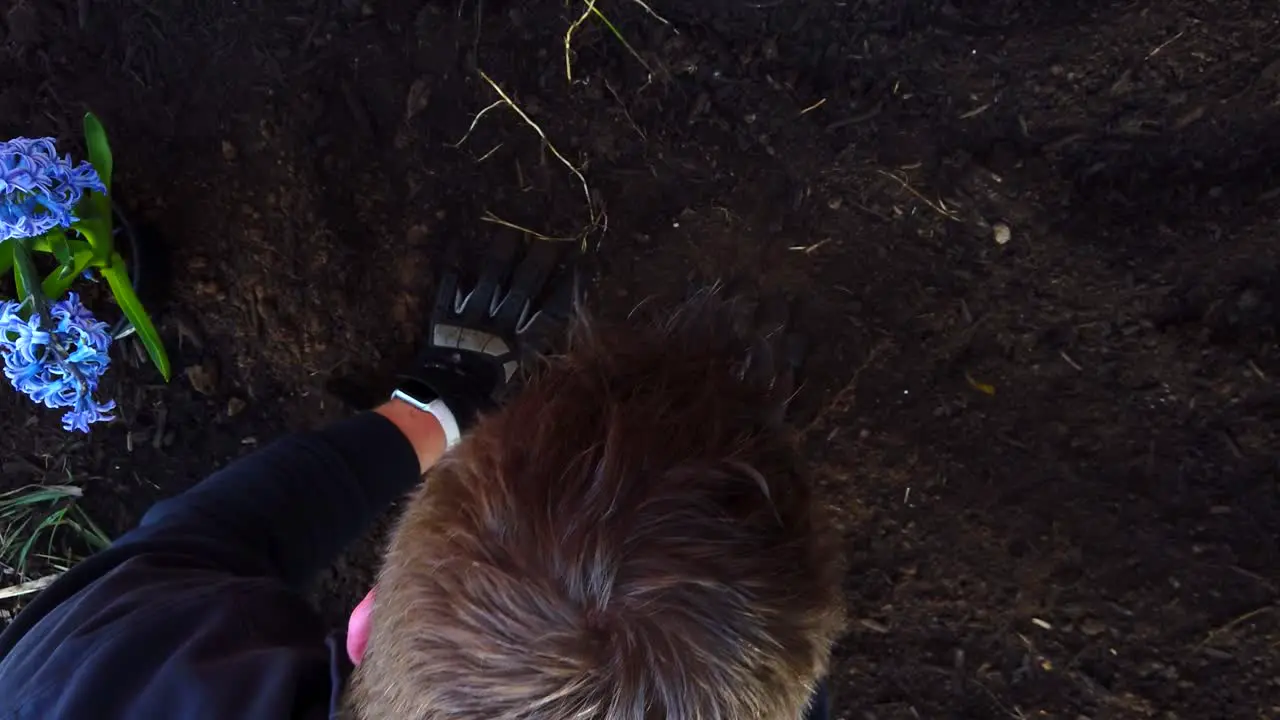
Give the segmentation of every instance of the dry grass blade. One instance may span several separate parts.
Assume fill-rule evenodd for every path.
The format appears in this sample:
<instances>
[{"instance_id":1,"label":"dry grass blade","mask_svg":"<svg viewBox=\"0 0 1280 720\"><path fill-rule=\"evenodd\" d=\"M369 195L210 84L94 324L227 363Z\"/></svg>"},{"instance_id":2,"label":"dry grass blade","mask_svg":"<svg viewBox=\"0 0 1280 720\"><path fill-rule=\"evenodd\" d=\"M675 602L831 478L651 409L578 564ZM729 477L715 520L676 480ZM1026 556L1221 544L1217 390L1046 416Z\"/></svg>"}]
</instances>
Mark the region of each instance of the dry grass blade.
<instances>
[{"instance_id":1,"label":"dry grass blade","mask_svg":"<svg viewBox=\"0 0 1280 720\"><path fill-rule=\"evenodd\" d=\"M575 237L557 237L549 236L526 227L510 222L498 217L491 212L486 211L480 219L484 222L492 223L513 229L519 231L537 239L542 240L556 242L570 242L579 239Z\"/></svg>"},{"instance_id":2,"label":"dry grass blade","mask_svg":"<svg viewBox=\"0 0 1280 720\"><path fill-rule=\"evenodd\" d=\"M647 12L651 16L665 25L670 26L670 22L662 16L655 12L647 3L642 0L632 0Z\"/></svg>"},{"instance_id":3,"label":"dry grass blade","mask_svg":"<svg viewBox=\"0 0 1280 720\"><path fill-rule=\"evenodd\" d=\"M586 0L586 4L582 13L567 29L564 38L565 67L567 80L572 84L572 39L574 34L591 15L595 15L638 62L652 75L653 70L640 54L626 39L621 32L597 6L597 0ZM656 14L645 3L636 1L657 19L668 24L666 20Z\"/></svg>"},{"instance_id":4,"label":"dry grass blade","mask_svg":"<svg viewBox=\"0 0 1280 720\"><path fill-rule=\"evenodd\" d=\"M591 15L595 9L595 4L596 0L588 0L585 8L582 14L567 28L564 38L564 46L566 78L571 84L572 80L572 37L577 30Z\"/></svg>"},{"instance_id":5,"label":"dry grass blade","mask_svg":"<svg viewBox=\"0 0 1280 720\"><path fill-rule=\"evenodd\" d=\"M592 3L591 10L605 25L616 38L633 56L645 69L651 77L653 72L650 66L625 38L619 29Z\"/></svg>"},{"instance_id":6,"label":"dry grass blade","mask_svg":"<svg viewBox=\"0 0 1280 720\"><path fill-rule=\"evenodd\" d=\"M480 75L494 90L506 105L510 107L519 117L537 133L550 152L571 172L581 185L588 208L591 228L597 227L598 219L587 180L580 170L576 167L555 147L541 127L528 116L487 73L481 70Z\"/></svg>"},{"instance_id":7,"label":"dry grass blade","mask_svg":"<svg viewBox=\"0 0 1280 720\"><path fill-rule=\"evenodd\" d=\"M461 139L456 143L449 147L459 148L465 143L477 126L481 118L492 110L503 105L503 101L499 100L488 106L475 115L467 131Z\"/></svg>"},{"instance_id":8,"label":"dry grass blade","mask_svg":"<svg viewBox=\"0 0 1280 720\"><path fill-rule=\"evenodd\" d=\"M885 177L892 179L910 193L923 202L936 212L951 220L959 222L961 219L948 209L940 202L931 200L918 191L905 180L892 173L882 170L877 169L876 172Z\"/></svg>"},{"instance_id":9,"label":"dry grass blade","mask_svg":"<svg viewBox=\"0 0 1280 720\"><path fill-rule=\"evenodd\" d=\"M824 97L811 105L802 110L800 113L802 116L816 110L821 107L827 103L828 99Z\"/></svg>"},{"instance_id":10,"label":"dry grass blade","mask_svg":"<svg viewBox=\"0 0 1280 720\"><path fill-rule=\"evenodd\" d=\"M0 588L0 600L5 600L24 596L40 592L54 582L62 573L58 573L8 587Z\"/></svg>"},{"instance_id":11,"label":"dry grass blade","mask_svg":"<svg viewBox=\"0 0 1280 720\"><path fill-rule=\"evenodd\" d=\"M476 164L481 163L488 159L500 150L504 145L504 143L499 143L496 146L481 156L475 159Z\"/></svg>"},{"instance_id":12,"label":"dry grass blade","mask_svg":"<svg viewBox=\"0 0 1280 720\"><path fill-rule=\"evenodd\" d=\"M1203 640L1195 646L1198 649L1203 647L1239 626L1260 616L1280 609L1280 605L1270 604L1255 609L1237 617L1225 624L1209 632Z\"/></svg>"}]
</instances>

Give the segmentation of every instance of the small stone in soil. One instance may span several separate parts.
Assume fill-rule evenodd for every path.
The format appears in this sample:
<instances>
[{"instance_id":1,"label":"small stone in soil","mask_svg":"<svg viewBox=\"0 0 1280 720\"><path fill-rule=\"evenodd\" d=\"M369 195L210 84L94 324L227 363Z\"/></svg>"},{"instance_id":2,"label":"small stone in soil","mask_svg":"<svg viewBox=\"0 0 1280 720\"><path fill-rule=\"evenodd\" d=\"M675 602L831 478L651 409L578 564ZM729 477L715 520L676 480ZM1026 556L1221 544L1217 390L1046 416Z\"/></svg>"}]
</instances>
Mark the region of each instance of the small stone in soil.
<instances>
[{"instance_id":1,"label":"small stone in soil","mask_svg":"<svg viewBox=\"0 0 1280 720\"><path fill-rule=\"evenodd\" d=\"M1010 242L1012 235L1011 227L1006 223L1002 222L998 222L992 225L993 236L996 243L1002 246Z\"/></svg>"},{"instance_id":2,"label":"small stone in soil","mask_svg":"<svg viewBox=\"0 0 1280 720\"><path fill-rule=\"evenodd\" d=\"M208 396L213 395L216 391L218 376L216 363L211 360L207 360L201 364L187 367L184 372L193 389L198 393Z\"/></svg>"}]
</instances>

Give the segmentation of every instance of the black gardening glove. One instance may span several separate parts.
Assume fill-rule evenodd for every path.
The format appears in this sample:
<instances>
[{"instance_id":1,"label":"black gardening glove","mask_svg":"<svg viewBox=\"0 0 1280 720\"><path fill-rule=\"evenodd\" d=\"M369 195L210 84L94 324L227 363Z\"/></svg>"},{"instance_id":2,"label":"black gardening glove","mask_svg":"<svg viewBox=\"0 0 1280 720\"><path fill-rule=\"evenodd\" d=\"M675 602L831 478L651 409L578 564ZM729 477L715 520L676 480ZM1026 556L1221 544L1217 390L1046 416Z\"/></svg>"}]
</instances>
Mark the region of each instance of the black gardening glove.
<instances>
[{"instance_id":1,"label":"black gardening glove","mask_svg":"<svg viewBox=\"0 0 1280 720\"><path fill-rule=\"evenodd\" d=\"M524 249L518 242L498 241L490 254L479 263L479 272L470 274L456 264L442 274L424 346L411 369L402 376L394 396L429 411L432 403L442 402L456 422L456 428L444 428L451 444L476 421L478 414L496 406L527 357L550 348L562 335L571 306L574 288L568 273L557 273L562 247L545 241L534 241Z\"/></svg>"}]
</instances>

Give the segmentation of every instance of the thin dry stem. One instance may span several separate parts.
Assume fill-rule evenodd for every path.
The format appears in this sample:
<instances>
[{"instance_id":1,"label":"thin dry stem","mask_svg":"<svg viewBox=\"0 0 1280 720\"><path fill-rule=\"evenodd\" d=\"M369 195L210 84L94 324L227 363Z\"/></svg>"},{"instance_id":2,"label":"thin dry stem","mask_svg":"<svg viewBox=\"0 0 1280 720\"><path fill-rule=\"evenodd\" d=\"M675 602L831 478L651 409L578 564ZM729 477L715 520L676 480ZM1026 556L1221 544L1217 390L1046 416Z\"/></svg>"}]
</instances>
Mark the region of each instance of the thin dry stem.
<instances>
[{"instance_id":1,"label":"thin dry stem","mask_svg":"<svg viewBox=\"0 0 1280 720\"><path fill-rule=\"evenodd\" d=\"M1180 38L1185 34L1185 31L1181 31L1151 51L1145 58L1149 60L1161 52L1171 44Z\"/></svg>"},{"instance_id":2,"label":"thin dry stem","mask_svg":"<svg viewBox=\"0 0 1280 720\"><path fill-rule=\"evenodd\" d=\"M649 15L665 25L670 26L670 22L666 19L654 11L647 3L642 0L632 0L637 4L643 8Z\"/></svg>"},{"instance_id":3,"label":"thin dry stem","mask_svg":"<svg viewBox=\"0 0 1280 720\"><path fill-rule=\"evenodd\" d=\"M504 103L500 100L488 106L475 115L467 131L461 139L456 143L449 147L458 148L462 146L466 141L475 129L482 117L492 110L502 105Z\"/></svg>"},{"instance_id":4,"label":"thin dry stem","mask_svg":"<svg viewBox=\"0 0 1280 720\"><path fill-rule=\"evenodd\" d=\"M571 237L552 237L523 226L510 222L498 217L488 210L480 219L484 222L488 222L510 228L527 234L536 239L555 242L564 242L575 241L579 238Z\"/></svg>"},{"instance_id":5,"label":"thin dry stem","mask_svg":"<svg viewBox=\"0 0 1280 720\"><path fill-rule=\"evenodd\" d=\"M606 26L618 40L648 72L651 78L653 74L653 70L640 54L635 50L625 38L619 29L592 3L591 10Z\"/></svg>"},{"instance_id":6,"label":"thin dry stem","mask_svg":"<svg viewBox=\"0 0 1280 720\"><path fill-rule=\"evenodd\" d=\"M566 31L564 38L565 68L567 81L572 83L572 50L571 45L573 35L577 30L595 10L595 4L596 0L587 0L586 7L583 12L576 21L571 24Z\"/></svg>"},{"instance_id":7,"label":"thin dry stem","mask_svg":"<svg viewBox=\"0 0 1280 720\"><path fill-rule=\"evenodd\" d=\"M1213 630L1197 645L1197 649L1203 647L1221 635L1228 632L1242 624L1264 614L1277 610L1280 606L1272 604L1257 608L1240 616L1221 626Z\"/></svg>"},{"instance_id":8,"label":"thin dry stem","mask_svg":"<svg viewBox=\"0 0 1280 720\"><path fill-rule=\"evenodd\" d=\"M53 583L62 573L60 573L43 577L16 585L3 588L0 588L0 601L37 593L41 591Z\"/></svg>"},{"instance_id":9,"label":"thin dry stem","mask_svg":"<svg viewBox=\"0 0 1280 720\"><path fill-rule=\"evenodd\" d=\"M588 208L591 228L597 226L597 217L589 186L585 177L550 141L546 134L507 94L488 74L481 70L480 75L494 90L507 105L528 125L536 132L550 151L580 182Z\"/></svg>"},{"instance_id":10,"label":"thin dry stem","mask_svg":"<svg viewBox=\"0 0 1280 720\"><path fill-rule=\"evenodd\" d=\"M802 116L811 112L821 107L827 103L828 99L824 97L801 111L800 114Z\"/></svg>"},{"instance_id":11,"label":"thin dry stem","mask_svg":"<svg viewBox=\"0 0 1280 720\"><path fill-rule=\"evenodd\" d=\"M905 180L892 173L882 170L877 169L876 172L881 175L892 179L898 183L906 190L927 205L936 212L951 220L958 222L960 219L943 205L939 202L931 200L915 189Z\"/></svg>"},{"instance_id":12,"label":"thin dry stem","mask_svg":"<svg viewBox=\"0 0 1280 720\"><path fill-rule=\"evenodd\" d=\"M477 164L483 162L489 158L497 152L503 147L504 143L499 143L496 146L475 160Z\"/></svg>"},{"instance_id":13,"label":"thin dry stem","mask_svg":"<svg viewBox=\"0 0 1280 720\"><path fill-rule=\"evenodd\" d=\"M569 27L564 35L566 77L568 82L572 83L572 38L574 34L590 15L594 15L603 22L615 37L633 56L646 70L652 76L653 71L651 67L626 39L621 32L603 13L596 5L597 0L587 0L585 10ZM664 23L669 24L665 19L655 13L644 3L639 0L634 0L656 18Z\"/></svg>"}]
</instances>

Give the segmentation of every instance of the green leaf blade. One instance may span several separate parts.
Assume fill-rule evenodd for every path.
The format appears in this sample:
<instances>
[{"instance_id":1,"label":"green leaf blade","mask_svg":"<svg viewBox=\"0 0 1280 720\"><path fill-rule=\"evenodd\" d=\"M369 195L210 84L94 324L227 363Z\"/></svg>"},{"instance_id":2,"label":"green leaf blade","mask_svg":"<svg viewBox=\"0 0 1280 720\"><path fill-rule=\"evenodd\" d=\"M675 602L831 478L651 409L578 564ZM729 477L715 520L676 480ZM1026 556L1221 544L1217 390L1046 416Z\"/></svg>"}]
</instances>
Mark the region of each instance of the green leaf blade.
<instances>
[{"instance_id":1,"label":"green leaf blade","mask_svg":"<svg viewBox=\"0 0 1280 720\"><path fill-rule=\"evenodd\" d=\"M70 288L77 278L87 269L94 259L94 252L86 246L80 249L74 249L70 265L64 265L50 273L45 279L42 285L43 292L46 297L55 300L60 299Z\"/></svg>"},{"instance_id":2,"label":"green leaf blade","mask_svg":"<svg viewBox=\"0 0 1280 720\"><path fill-rule=\"evenodd\" d=\"M106 278L116 300L125 316L129 320L152 361L166 381L171 380L171 368L169 359L160 336L132 286L122 257L117 253L112 256L110 264L100 270L102 275Z\"/></svg>"},{"instance_id":3,"label":"green leaf blade","mask_svg":"<svg viewBox=\"0 0 1280 720\"><path fill-rule=\"evenodd\" d=\"M94 247L99 261L105 264L113 252L113 239L112 232L113 216L110 195L112 186L114 163L112 153L105 128L95 115L87 113L84 119L84 131L89 160L106 189L106 193L89 191L78 207L79 221L74 227Z\"/></svg>"},{"instance_id":4,"label":"green leaf blade","mask_svg":"<svg viewBox=\"0 0 1280 720\"><path fill-rule=\"evenodd\" d=\"M65 234L53 239L52 248L52 252L64 270L70 269L74 261L72 250L65 236Z\"/></svg>"},{"instance_id":5,"label":"green leaf blade","mask_svg":"<svg viewBox=\"0 0 1280 720\"><path fill-rule=\"evenodd\" d=\"M32 239L11 241L14 259L14 268L15 286L19 303L31 299L31 309L43 316L47 310L47 299L45 295L31 255L30 246Z\"/></svg>"},{"instance_id":6,"label":"green leaf blade","mask_svg":"<svg viewBox=\"0 0 1280 720\"><path fill-rule=\"evenodd\" d=\"M84 131L90 164L95 168L109 195L112 185L113 163L113 156L104 126L93 113L86 113L84 120Z\"/></svg>"},{"instance_id":7,"label":"green leaf blade","mask_svg":"<svg viewBox=\"0 0 1280 720\"><path fill-rule=\"evenodd\" d=\"M87 218L79 221L71 227L84 238L84 242L94 250L95 264L101 266L108 264L114 251L114 241L110 216L110 205L107 199L107 219ZM96 194L92 194L83 203L91 204ZM91 208L91 212L98 212Z\"/></svg>"}]
</instances>

